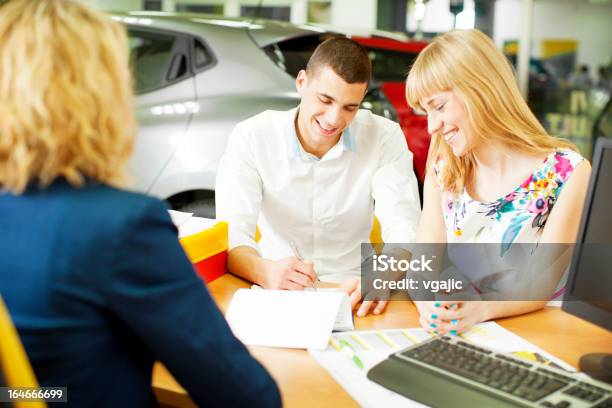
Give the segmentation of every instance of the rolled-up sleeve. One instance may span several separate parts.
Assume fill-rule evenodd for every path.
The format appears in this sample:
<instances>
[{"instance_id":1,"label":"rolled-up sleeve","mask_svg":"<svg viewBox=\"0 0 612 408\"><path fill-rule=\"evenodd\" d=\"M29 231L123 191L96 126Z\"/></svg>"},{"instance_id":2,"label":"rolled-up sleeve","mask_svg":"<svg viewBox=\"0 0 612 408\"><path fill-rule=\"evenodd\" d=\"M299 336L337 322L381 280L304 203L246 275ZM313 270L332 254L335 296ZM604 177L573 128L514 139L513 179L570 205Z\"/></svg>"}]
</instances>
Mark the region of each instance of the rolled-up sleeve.
<instances>
[{"instance_id":1,"label":"rolled-up sleeve","mask_svg":"<svg viewBox=\"0 0 612 408\"><path fill-rule=\"evenodd\" d=\"M229 250L241 246L248 246L260 251L254 239L256 225L260 210L263 190L261 178L256 167L248 131L242 124L238 124L230 135L227 148L220 161L217 173L215 190L217 219L227 221L229 226Z\"/></svg>"},{"instance_id":2,"label":"rolled-up sleeve","mask_svg":"<svg viewBox=\"0 0 612 408\"><path fill-rule=\"evenodd\" d=\"M416 237L416 231L421 211L417 180L413 170L413 156L407 147L402 130L398 125L395 129L387 132L381 140L381 152L379 165L372 180L372 194L375 201L375 214L380 222L383 241L389 243L412 243Z\"/></svg>"}]
</instances>

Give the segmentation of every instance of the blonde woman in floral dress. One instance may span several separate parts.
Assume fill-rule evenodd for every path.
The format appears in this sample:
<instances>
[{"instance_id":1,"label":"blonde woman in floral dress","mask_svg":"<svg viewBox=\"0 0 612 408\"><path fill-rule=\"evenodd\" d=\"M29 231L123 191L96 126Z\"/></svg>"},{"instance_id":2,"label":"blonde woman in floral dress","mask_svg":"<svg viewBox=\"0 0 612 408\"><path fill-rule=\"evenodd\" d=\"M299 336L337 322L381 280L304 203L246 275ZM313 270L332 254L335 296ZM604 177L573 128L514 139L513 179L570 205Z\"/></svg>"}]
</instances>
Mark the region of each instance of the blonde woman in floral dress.
<instances>
[{"instance_id":1,"label":"blonde woman in floral dress","mask_svg":"<svg viewBox=\"0 0 612 408\"><path fill-rule=\"evenodd\" d=\"M426 112L428 116L428 130L432 137L424 194L424 207L417 234L417 243L492 243L500 245L502 254L515 243L574 243L576 236L591 167L570 142L548 135L521 97L511 67L506 59L489 38L478 30L456 30L438 37L420 53L407 78L407 100L412 107ZM548 299L535 301L499 301L415 302L420 313L420 324L431 332L458 334L483 321L530 312L542 308ZM560 293L550 293L551 299Z\"/></svg>"}]
</instances>

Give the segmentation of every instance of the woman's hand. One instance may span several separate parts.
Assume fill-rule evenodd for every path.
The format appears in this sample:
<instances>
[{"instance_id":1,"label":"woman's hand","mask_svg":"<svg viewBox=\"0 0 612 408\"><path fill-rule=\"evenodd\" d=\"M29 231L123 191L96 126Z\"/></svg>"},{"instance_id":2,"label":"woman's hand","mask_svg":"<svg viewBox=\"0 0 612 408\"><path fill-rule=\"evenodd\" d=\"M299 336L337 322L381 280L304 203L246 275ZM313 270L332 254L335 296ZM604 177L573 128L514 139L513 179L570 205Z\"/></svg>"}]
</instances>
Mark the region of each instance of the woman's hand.
<instances>
[{"instance_id":1,"label":"woman's hand","mask_svg":"<svg viewBox=\"0 0 612 408\"><path fill-rule=\"evenodd\" d=\"M415 304L420 314L419 322L424 329L431 333L438 335L448 334L455 335L468 331L476 324L489 320L489 302L485 301L416 301Z\"/></svg>"},{"instance_id":2,"label":"woman's hand","mask_svg":"<svg viewBox=\"0 0 612 408\"><path fill-rule=\"evenodd\" d=\"M359 318L365 316L372 310L373 314L378 315L383 313L388 303L388 300L367 300L368 298L379 299L388 299L389 293L379 293L382 291L376 291L376 293L371 295L370 293L366 294L366 299L361 304L356 314ZM342 291L347 293L351 302L351 308L354 310L361 299L361 278L352 278L342 283L338 289L338 291Z\"/></svg>"}]
</instances>

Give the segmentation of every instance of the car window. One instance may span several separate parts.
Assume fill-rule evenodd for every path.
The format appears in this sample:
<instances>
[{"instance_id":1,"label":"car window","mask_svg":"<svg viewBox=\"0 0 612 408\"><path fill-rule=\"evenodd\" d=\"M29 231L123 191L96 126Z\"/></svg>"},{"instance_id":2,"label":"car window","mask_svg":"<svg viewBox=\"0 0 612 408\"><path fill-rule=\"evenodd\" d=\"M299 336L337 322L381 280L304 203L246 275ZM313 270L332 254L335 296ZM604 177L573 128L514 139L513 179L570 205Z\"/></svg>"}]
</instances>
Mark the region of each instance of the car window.
<instances>
[{"instance_id":1,"label":"car window","mask_svg":"<svg viewBox=\"0 0 612 408\"><path fill-rule=\"evenodd\" d=\"M177 38L169 34L157 33L133 30L128 30L129 40L130 62L133 72L135 92L139 93L152 90L160 87L164 85L166 81L166 77L173 54L172 51Z\"/></svg>"},{"instance_id":2,"label":"car window","mask_svg":"<svg viewBox=\"0 0 612 408\"><path fill-rule=\"evenodd\" d=\"M334 34L320 35L319 34L300 37L275 43L264 47L263 50L274 63L290 75L296 77L299 70L304 69L310 57L318 45ZM418 54L409 52L404 52L376 49L367 49L372 62L372 75L374 80L380 82L392 81L397 82L404 82L408 72Z\"/></svg>"},{"instance_id":3,"label":"car window","mask_svg":"<svg viewBox=\"0 0 612 408\"><path fill-rule=\"evenodd\" d=\"M405 81L408 73L418 54L416 53L367 48L372 64L372 75L375 80L381 82L401 82Z\"/></svg>"},{"instance_id":4,"label":"car window","mask_svg":"<svg viewBox=\"0 0 612 408\"><path fill-rule=\"evenodd\" d=\"M280 68L295 78L300 70L305 68L308 61L317 46L330 36L316 34L318 35L308 35L271 44L262 49L270 59Z\"/></svg>"}]
</instances>

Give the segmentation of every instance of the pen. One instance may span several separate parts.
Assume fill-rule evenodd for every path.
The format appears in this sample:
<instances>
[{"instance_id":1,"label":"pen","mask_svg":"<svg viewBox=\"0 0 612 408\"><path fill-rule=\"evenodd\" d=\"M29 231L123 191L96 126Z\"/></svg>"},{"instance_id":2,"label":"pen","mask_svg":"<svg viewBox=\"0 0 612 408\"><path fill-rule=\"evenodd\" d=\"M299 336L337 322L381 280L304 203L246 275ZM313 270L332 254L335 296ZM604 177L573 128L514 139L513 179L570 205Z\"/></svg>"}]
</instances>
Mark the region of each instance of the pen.
<instances>
[{"instance_id":1,"label":"pen","mask_svg":"<svg viewBox=\"0 0 612 408\"><path fill-rule=\"evenodd\" d=\"M297 247L293 241L291 241L290 244L292 251L295 257L300 261L304 261L304 259L299 251ZM312 286L313 290L317 291L317 289L314 284L315 283L311 283L311 288ZM317 279L318 281L318 276Z\"/></svg>"},{"instance_id":2,"label":"pen","mask_svg":"<svg viewBox=\"0 0 612 408\"><path fill-rule=\"evenodd\" d=\"M351 359L358 368L363 369L364 367L363 363L356 353L352 346L344 339L339 339L339 344L342 352L343 351Z\"/></svg>"}]
</instances>

